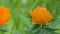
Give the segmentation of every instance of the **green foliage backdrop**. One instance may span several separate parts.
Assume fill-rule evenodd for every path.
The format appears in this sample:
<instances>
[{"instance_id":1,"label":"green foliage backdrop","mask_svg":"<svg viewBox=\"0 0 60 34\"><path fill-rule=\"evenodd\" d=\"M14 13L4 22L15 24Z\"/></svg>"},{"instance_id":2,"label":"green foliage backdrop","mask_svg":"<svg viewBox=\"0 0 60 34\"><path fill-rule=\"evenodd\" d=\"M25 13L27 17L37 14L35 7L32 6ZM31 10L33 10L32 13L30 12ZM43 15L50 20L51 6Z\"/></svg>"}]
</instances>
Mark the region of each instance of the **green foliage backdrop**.
<instances>
[{"instance_id":1,"label":"green foliage backdrop","mask_svg":"<svg viewBox=\"0 0 60 34\"><path fill-rule=\"evenodd\" d=\"M6 30L7 32L4 31L0 31L0 34L57 34L52 32L53 30L51 30L51 29L58 29L58 30L56 30L56 32L60 33L60 0L0 0L0 6L5 6L5 7L8 7L10 9L10 12L12 14L12 17L10 18L9 23L8 25L1 27L2 29ZM45 33L43 33L42 29L41 32L40 31L37 31L38 28L36 30L34 30L35 28L33 29L33 31L30 31L30 29L32 29L33 28L34 24L32 23L30 14L29 13L29 11L35 9L37 6L46 7L51 13L53 17L53 21L48 25L49 28L51 28L50 30L49 29L45 30L44 28L43 30L45 31ZM37 31L36 33L35 31ZM26 2L25 1L26 1ZM25 2L25 3L24 2ZM33 33L32 33L33 32ZM34 32L35 32L35 33ZM47 32L47 33L46 33Z\"/></svg>"}]
</instances>

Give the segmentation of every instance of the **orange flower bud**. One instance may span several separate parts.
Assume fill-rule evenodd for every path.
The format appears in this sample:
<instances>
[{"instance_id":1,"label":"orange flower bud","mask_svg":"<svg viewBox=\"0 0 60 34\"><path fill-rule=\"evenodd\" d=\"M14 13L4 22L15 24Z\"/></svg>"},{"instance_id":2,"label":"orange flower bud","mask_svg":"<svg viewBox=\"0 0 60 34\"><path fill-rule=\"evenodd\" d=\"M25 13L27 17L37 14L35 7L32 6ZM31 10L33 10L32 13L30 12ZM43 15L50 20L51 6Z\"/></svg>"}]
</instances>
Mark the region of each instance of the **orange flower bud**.
<instances>
[{"instance_id":1,"label":"orange flower bud","mask_svg":"<svg viewBox=\"0 0 60 34\"><path fill-rule=\"evenodd\" d=\"M9 18L11 15L9 12L9 9L5 7L0 7L0 26L4 25L5 23L6 25Z\"/></svg>"},{"instance_id":2,"label":"orange flower bud","mask_svg":"<svg viewBox=\"0 0 60 34\"><path fill-rule=\"evenodd\" d=\"M53 19L52 18L52 17L50 13L46 8L42 7L38 7L32 12L31 10L30 13L32 17L32 21L36 24L45 24Z\"/></svg>"}]
</instances>

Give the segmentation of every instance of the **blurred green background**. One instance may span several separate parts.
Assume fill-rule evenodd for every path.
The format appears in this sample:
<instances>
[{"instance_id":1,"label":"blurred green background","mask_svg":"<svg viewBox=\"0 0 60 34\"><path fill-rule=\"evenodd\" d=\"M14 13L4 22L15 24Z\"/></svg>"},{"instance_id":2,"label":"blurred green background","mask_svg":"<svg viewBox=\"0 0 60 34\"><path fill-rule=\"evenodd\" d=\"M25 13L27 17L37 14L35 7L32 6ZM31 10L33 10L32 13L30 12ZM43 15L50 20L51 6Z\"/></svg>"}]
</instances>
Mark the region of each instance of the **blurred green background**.
<instances>
[{"instance_id":1,"label":"blurred green background","mask_svg":"<svg viewBox=\"0 0 60 34\"><path fill-rule=\"evenodd\" d=\"M12 14L12 17L9 19L9 24L5 26L2 27L2 29L4 29L7 30L8 32L0 31L0 34L25 34L26 33L25 30L29 30L27 28L30 28L31 29L34 25L32 24L31 17L29 13L30 12L30 10L32 10L35 9L36 7L41 6L41 7L46 7L51 13L54 19L56 21L56 20L60 20L60 0L0 0L0 6L5 6L5 7L8 7L10 9L10 12ZM58 33L60 33L60 26L59 25L60 25L59 21L58 21L58 23L57 22L56 23L52 23L52 25L48 27L50 27L54 29L56 28L59 29L59 30L57 30ZM56 26L56 25L58 25ZM57 26L59 26L57 27ZM31 33L30 34L31 34Z\"/></svg>"}]
</instances>

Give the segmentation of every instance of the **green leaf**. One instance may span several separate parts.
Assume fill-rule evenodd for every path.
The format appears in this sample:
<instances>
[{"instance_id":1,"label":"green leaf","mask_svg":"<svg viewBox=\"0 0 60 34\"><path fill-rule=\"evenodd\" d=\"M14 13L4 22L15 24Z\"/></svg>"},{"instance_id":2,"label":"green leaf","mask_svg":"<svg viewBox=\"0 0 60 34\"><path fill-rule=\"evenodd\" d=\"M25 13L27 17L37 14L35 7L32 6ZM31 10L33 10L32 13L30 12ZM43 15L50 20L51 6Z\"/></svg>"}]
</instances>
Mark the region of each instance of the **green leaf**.
<instances>
[{"instance_id":1,"label":"green leaf","mask_svg":"<svg viewBox=\"0 0 60 34\"><path fill-rule=\"evenodd\" d=\"M25 16L20 14L20 16L22 23L26 25L27 27L32 26L33 26L32 22L29 18Z\"/></svg>"},{"instance_id":2,"label":"green leaf","mask_svg":"<svg viewBox=\"0 0 60 34\"><path fill-rule=\"evenodd\" d=\"M45 28L43 28L39 25L37 25L35 26L30 30L24 31L27 32L29 34L29 33L34 34L60 34L53 31L56 31L57 29Z\"/></svg>"},{"instance_id":3,"label":"green leaf","mask_svg":"<svg viewBox=\"0 0 60 34\"><path fill-rule=\"evenodd\" d=\"M51 29L44 29L44 28L40 30L33 34L59 34L55 32Z\"/></svg>"},{"instance_id":4,"label":"green leaf","mask_svg":"<svg viewBox=\"0 0 60 34\"><path fill-rule=\"evenodd\" d=\"M58 25L60 24L60 19L58 19L51 22L51 23L47 25L48 27L54 29L58 29Z\"/></svg>"}]
</instances>

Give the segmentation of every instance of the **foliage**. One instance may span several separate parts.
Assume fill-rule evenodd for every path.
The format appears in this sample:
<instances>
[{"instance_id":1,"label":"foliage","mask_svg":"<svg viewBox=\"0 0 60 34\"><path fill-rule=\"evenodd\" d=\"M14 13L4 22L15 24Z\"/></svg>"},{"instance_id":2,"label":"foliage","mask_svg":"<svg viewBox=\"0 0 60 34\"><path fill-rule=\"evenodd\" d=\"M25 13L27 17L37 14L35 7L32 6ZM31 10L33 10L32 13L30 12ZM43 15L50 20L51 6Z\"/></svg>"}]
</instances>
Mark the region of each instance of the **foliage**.
<instances>
[{"instance_id":1,"label":"foliage","mask_svg":"<svg viewBox=\"0 0 60 34\"><path fill-rule=\"evenodd\" d=\"M4 26L1 26L0 29L0 34L55 34L60 34L60 33L59 33L60 31L59 32L54 32L58 30L60 30L59 27L60 27L59 24L60 26L60 0L26 0L26 2L27 3L23 3L22 0L0 0L0 6L5 6L9 8L10 10L10 14L11 12L12 16L9 21L9 24ZM37 6L46 7L51 13L53 17L53 20L44 26L40 25L36 25L32 23L30 13L29 15L29 11L35 9ZM25 1L25 0L24 0L24 1Z\"/></svg>"}]
</instances>

